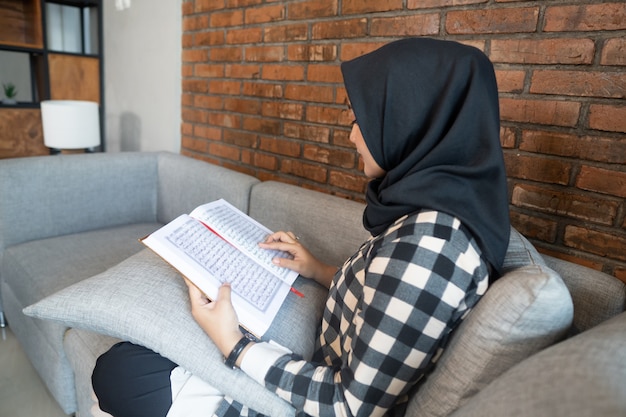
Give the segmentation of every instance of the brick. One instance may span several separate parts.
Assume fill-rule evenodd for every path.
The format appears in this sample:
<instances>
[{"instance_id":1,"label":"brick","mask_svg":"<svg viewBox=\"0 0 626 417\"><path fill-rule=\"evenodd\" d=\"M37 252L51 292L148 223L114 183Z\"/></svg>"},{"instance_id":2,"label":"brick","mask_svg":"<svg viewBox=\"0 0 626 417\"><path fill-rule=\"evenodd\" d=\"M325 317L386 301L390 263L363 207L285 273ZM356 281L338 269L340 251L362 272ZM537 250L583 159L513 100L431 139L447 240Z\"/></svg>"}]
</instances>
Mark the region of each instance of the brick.
<instances>
[{"instance_id":1,"label":"brick","mask_svg":"<svg viewBox=\"0 0 626 417\"><path fill-rule=\"evenodd\" d=\"M181 142L182 147L195 152L205 153L209 152L209 143L205 140L197 138L187 137L189 136L183 136Z\"/></svg>"},{"instance_id":2,"label":"brick","mask_svg":"<svg viewBox=\"0 0 626 417\"><path fill-rule=\"evenodd\" d=\"M588 229L571 225L565 227L564 240L564 244L571 247L601 256L622 261L626 261L626 236L622 236Z\"/></svg>"},{"instance_id":3,"label":"brick","mask_svg":"<svg viewBox=\"0 0 626 417\"><path fill-rule=\"evenodd\" d=\"M288 61L306 61L308 62L333 61L337 58L337 46L335 45L322 44L318 45L306 45L296 44L294 45L288 45L287 55Z\"/></svg>"},{"instance_id":4,"label":"brick","mask_svg":"<svg viewBox=\"0 0 626 417\"><path fill-rule=\"evenodd\" d=\"M321 183L325 182L327 178L327 169L315 164L305 163L298 160L288 159L283 159L280 164L280 172L286 174L293 175Z\"/></svg>"},{"instance_id":5,"label":"brick","mask_svg":"<svg viewBox=\"0 0 626 417\"><path fill-rule=\"evenodd\" d=\"M317 64L309 64L307 70L307 81L313 82L330 83L342 83L343 79L339 65Z\"/></svg>"},{"instance_id":6,"label":"brick","mask_svg":"<svg viewBox=\"0 0 626 417\"><path fill-rule=\"evenodd\" d=\"M341 39L359 37L365 36L367 32L367 19L363 18L358 19L354 19L334 21L326 21L317 23L313 23L311 28L312 38L317 40L322 39Z\"/></svg>"},{"instance_id":7,"label":"brick","mask_svg":"<svg viewBox=\"0 0 626 417\"><path fill-rule=\"evenodd\" d=\"M261 101L254 99L248 99L242 98L236 97L238 98L228 98L223 100L224 104L223 108L228 111L246 114L259 114L261 110Z\"/></svg>"},{"instance_id":8,"label":"brick","mask_svg":"<svg viewBox=\"0 0 626 417\"><path fill-rule=\"evenodd\" d=\"M331 170L329 176L329 184L336 187L343 189L360 193L364 193L366 188L369 181L367 178L362 175L357 175L350 173L335 170Z\"/></svg>"},{"instance_id":9,"label":"brick","mask_svg":"<svg viewBox=\"0 0 626 417\"><path fill-rule=\"evenodd\" d=\"M182 41L181 43L184 50L189 49L193 47L194 45L194 37L192 34L188 33L184 33L182 36Z\"/></svg>"},{"instance_id":10,"label":"brick","mask_svg":"<svg viewBox=\"0 0 626 417\"><path fill-rule=\"evenodd\" d=\"M330 130L328 127L305 124L288 122L285 122L283 128L284 129L283 134L288 137L321 143L330 143Z\"/></svg>"},{"instance_id":11,"label":"brick","mask_svg":"<svg viewBox=\"0 0 626 417\"><path fill-rule=\"evenodd\" d=\"M182 62L206 62L208 59L208 51L204 50L196 49L186 49L188 50L183 50L182 55Z\"/></svg>"},{"instance_id":12,"label":"brick","mask_svg":"<svg viewBox=\"0 0 626 417\"><path fill-rule=\"evenodd\" d=\"M181 123L181 125L180 134L188 136L194 134L194 125L189 123Z\"/></svg>"},{"instance_id":13,"label":"brick","mask_svg":"<svg viewBox=\"0 0 626 417\"><path fill-rule=\"evenodd\" d=\"M268 43L289 42L307 40L308 34L308 28L306 24L291 24L289 25L284 25L271 27L264 30L263 40Z\"/></svg>"},{"instance_id":14,"label":"brick","mask_svg":"<svg viewBox=\"0 0 626 417\"><path fill-rule=\"evenodd\" d=\"M224 0L194 0L194 6L193 10L197 13L210 11L219 10L224 8Z\"/></svg>"},{"instance_id":15,"label":"brick","mask_svg":"<svg viewBox=\"0 0 626 417\"><path fill-rule=\"evenodd\" d=\"M389 42L364 42L348 43L344 42L341 47L340 58L343 62L360 56L373 51L379 48L388 43Z\"/></svg>"},{"instance_id":16,"label":"brick","mask_svg":"<svg viewBox=\"0 0 626 417\"><path fill-rule=\"evenodd\" d=\"M514 128L508 127L500 127L500 140L502 148L514 148L516 144L516 132Z\"/></svg>"},{"instance_id":17,"label":"brick","mask_svg":"<svg viewBox=\"0 0 626 417\"><path fill-rule=\"evenodd\" d=\"M284 57L284 46L250 46L245 48L245 60L249 62L273 62L282 61Z\"/></svg>"},{"instance_id":18,"label":"brick","mask_svg":"<svg viewBox=\"0 0 626 417\"><path fill-rule=\"evenodd\" d=\"M189 93L183 92L181 99L181 104L184 108L185 107L193 106L194 95Z\"/></svg>"},{"instance_id":19,"label":"brick","mask_svg":"<svg viewBox=\"0 0 626 417\"><path fill-rule=\"evenodd\" d=\"M610 39L606 42L602 50L600 64L605 65L626 66L626 38L618 38Z\"/></svg>"},{"instance_id":20,"label":"brick","mask_svg":"<svg viewBox=\"0 0 626 417\"><path fill-rule=\"evenodd\" d=\"M231 29L226 32L225 42L228 44L253 44L261 42L263 38L263 30L258 27L253 28Z\"/></svg>"},{"instance_id":21,"label":"brick","mask_svg":"<svg viewBox=\"0 0 626 417\"><path fill-rule=\"evenodd\" d=\"M245 24L255 24L272 22L281 21L285 19L286 13L285 6L280 1L280 4L271 5L263 6L264 7L246 8L245 11Z\"/></svg>"},{"instance_id":22,"label":"brick","mask_svg":"<svg viewBox=\"0 0 626 417\"><path fill-rule=\"evenodd\" d=\"M216 48L211 48L209 53L210 61L215 62L226 62L241 61L243 57L243 50L239 47L220 47Z\"/></svg>"},{"instance_id":23,"label":"brick","mask_svg":"<svg viewBox=\"0 0 626 417\"><path fill-rule=\"evenodd\" d=\"M616 106L600 104L591 104L589 112L589 128L605 131L626 133L626 106Z\"/></svg>"},{"instance_id":24,"label":"brick","mask_svg":"<svg viewBox=\"0 0 626 417\"><path fill-rule=\"evenodd\" d=\"M305 143L303 150L303 157L305 159L337 167L348 169L355 167L355 154L352 152L345 151L314 145L306 145Z\"/></svg>"},{"instance_id":25,"label":"brick","mask_svg":"<svg viewBox=\"0 0 626 417\"><path fill-rule=\"evenodd\" d=\"M440 14L418 14L406 16L398 16L386 18L373 18L371 23L370 36L389 36L393 37L402 36L414 36L435 35L439 33L440 21Z\"/></svg>"},{"instance_id":26,"label":"brick","mask_svg":"<svg viewBox=\"0 0 626 417\"><path fill-rule=\"evenodd\" d=\"M626 164L626 141L613 139L608 137L585 136L581 136L573 134L544 131L523 131L522 138L519 149L530 152L548 154L561 156L584 160L618 164Z\"/></svg>"},{"instance_id":27,"label":"brick","mask_svg":"<svg viewBox=\"0 0 626 417\"><path fill-rule=\"evenodd\" d=\"M491 45L489 57L494 62L537 64L592 64L595 50L595 44L593 40L589 39L565 39L517 39L501 40L495 39L491 41Z\"/></svg>"},{"instance_id":28,"label":"brick","mask_svg":"<svg viewBox=\"0 0 626 417\"><path fill-rule=\"evenodd\" d=\"M537 28L539 13L539 7L528 7L524 8L486 9L451 11L447 13L446 24L446 31L450 34L469 34L492 33L528 33L535 32Z\"/></svg>"},{"instance_id":29,"label":"brick","mask_svg":"<svg viewBox=\"0 0 626 417\"><path fill-rule=\"evenodd\" d=\"M553 243L556 241L557 233L557 223L553 220L538 217L519 213L512 210L510 214L511 225L520 233L524 236L530 239L536 239L544 242Z\"/></svg>"},{"instance_id":30,"label":"brick","mask_svg":"<svg viewBox=\"0 0 626 417\"><path fill-rule=\"evenodd\" d=\"M619 73L602 71L570 71L548 70L538 70L533 72L531 83L530 92L538 94L553 94L573 96L611 98L626 98L626 77L623 73Z\"/></svg>"},{"instance_id":31,"label":"brick","mask_svg":"<svg viewBox=\"0 0 626 417\"><path fill-rule=\"evenodd\" d=\"M297 20L304 19L311 20L322 17L329 17L336 16L338 11L338 0L310 0L308 1L302 1L288 4L288 18L291 20Z\"/></svg>"},{"instance_id":32,"label":"brick","mask_svg":"<svg viewBox=\"0 0 626 417\"><path fill-rule=\"evenodd\" d=\"M225 74L224 69L224 65L218 64L196 64L194 67L194 74L196 77L209 78L223 78Z\"/></svg>"},{"instance_id":33,"label":"brick","mask_svg":"<svg viewBox=\"0 0 626 417\"><path fill-rule=\"evenodd\" d=\"M210 27L214 28L223 27L228 27L239 26L244 23L244 16L243 11L239 10L228 10L226 11L215 12L210 15L209 22Z\"/></svg>"},{"instance_id":34,"label":"brick","mask_svg":"<svg viewBox=\"0 0 626 417\"><path fill-rule=\"evenodd\" d=\"M193 106L199 108L215 110L222 110L224 105L221 97L202 95L195 95L193 98Z\"/></svg>"},{"instance_id":35,"label":"brick","mask_svg":"<svg viewBox=\"0 0 626 417\"><path fill-rule=\"evenodd\" d=\"M212 112L207 115L207 122L214 126L219 126L229 128L240 128L241 124L241 117L236 115Z\"/></svg>"},{"instance_id":36,"label":"brick","mask_svg":"<svg viewBox=\"0 0 626 417\"><path fill-rule=\"evenodd\" d=\"M557 6L547 7L545 13L545 23L544 30L547 32L562 31L597 31L620 30L626 29L626 3L620 2L609 3L603 2L600 4L595 4L564 6Z\"/></svg>"},{"instance_id":37,"label":"brick","mask_svg":"<svg viewBox=\"0 0 626 417\"><path fill-rule=\"evenodd\" d=\"M181 70L181 74L183 78L187 78L193 76L194 68L194 64L187 64L183 63L182 66Z\"/></svg>"},{"instance_id":38,"label":"brick","mask_svg":"<svg viewBox=\"0 0 626 417\"><path fill-rule=\"evenodd\" d=\"M522 70L497 70L495 71L498 87L498 92L518 93L522 92L524 88L524 83L526 75L526 72Z\"/></svg>"},{"instance_id":39,"label":"brick","mask_svg":"<svg viewBox=\"0 0 626 417\"><path fill-rule=\"evenodd\" d=\"M310 102L332 103L334 100L334 88L329 86L321 86L309 84L305 85L299 84L288 84L285 89L285 99L298 100Z\"/></svg>"},{"instance_id":40,"label":"brick","mask_svg":"<svg viewBox=\"0 0 626 417\"><path fill-rule=\"evenodd\" d=\"M208 93L208 82L205 80L183 80L182 85L182 92L203 93Z\"/></svg>"},{"instance_id":41,"label":"brick","mask_svg":"<svg viewBox=\"0 0 626 417\"><path fill-rule=\"evenodd\" d=\"M454 6L476 4L485 3L489 0L407 0L407 8L410 9L435 8L449 7Z\"/></svg>"},{"instance_id":42,"label":"brick","mask_svg":"<svg viewBox=\"0 0 626 417\"><path fill-rule=\"evenodd\" d=\"M283 65L264 65L261 72L262 77L264 80L279 81L304 81L305 74L304 66L300 65L288 64Z\"/></svg>"},{"instance_id":43,"label":"brick","mask_svg":"<svg viewBox=\"0 0 626 417\"><path fill-rule=\"evenodd\" d=\"M221 141L222 135L223 130L221 128L217 128L208 126L200 125L195 125L193 128L193 135L198 137L215 141Z\"/></svg>"},{"instance_id":44,"label":"brick","mask_svg":"<svg viewBox=\"0 0 626 417\"><path fill-rule=\"evenodd\" d=\"M567 126L572 127L577 125L579 117L581 106L580 102L570 101L539 100L541 99L532 100L508 98L500 97L500 103L501 119L506 121L541 124L546 125Z\"/></svg>"},{"instance_id":45,"label":"brick","mask_svg":"<svg viewBox=\"0 0 626 417\"><path fill-rule=\"evenodd\" d=\"M403 0L342 0L342 14L357 14L377 12L385 12L402 9Z\"/></svg>"},{"instance_id":46,"label":"brick","mask_svg":"<svg viewBox=\"0 0 626 417\"><path fill-rule=\"evenodd\" d=\"M264 102L262 106L261 114L264 116L278 118L286 120L300 120L303 118L304 110L304 105L300 103L286 102L279 102L274 101L270 102Z\"/></svg>"},{"instance_id":47,"label":"brick","mask_svg":"<svg viewBox=\"0 0 626 417\"><path fill-rule=\"evenodd\" d=\"M565 185L569 183L570 174L572 169L571 164L558 160L537 155L524 155L505 152L504 156L506 169L507 173L509 177L531 180L546 183Z\"/></svg>"},{"instance_id":48,"label":"brick","mask_svg":"<svg viewBox=\"0 0 626 417\"><path fill-rule=\"evenodd\" d=\"M345 119L347 117L341 113L346 113L341 109L328 107L324 107L309 105L307 109L306 121L311 122L317 123L330 124L334 125L341 124L341 120Z\"/></svg>"},{"instance_id":49,"label":"brick","mask_svg":"<svg viewBox=\"0 0 626 417\"><path fill-rule=\"evenodd\" d=\"M275 156L266 154L258 153L258 152L253 154L253 165L260 168L275 171L278 167L278 158Z\"/></svg>"},{"instance_id":50,"label":"brick","mask_svg":"<svg viewBox=\"0 0 626 417\"><path fill-rule=\"evenodd\" d=\"M580 265L582 265L595 270L601 271L603 268L603 263L594 261L587 258L583 258L574 254L559 252L551 250L544 248L539 248L540 253L545 254Z\"/></svg>"},{"instance_id":51,"label":"brick","mask_svg":"<svg viewBox=\"0 0 626 417\"><path fill-rule=\"evenodd\" d=\"M275 154L293 157L298 157L301 153L301 146L298 142L291 140L284 139L273 137L262 137L260 140L259 149L268 152Z\"/></svg>"},{"instance_id":52,"label":"brick","mask_svg":"<svg viewBox=\"0 0 626 417\"><path fill-rule=\"evenodd\" d=\"M241 82L236 80L234 81L228 81L221 80L217 81L209 81L209 88L208 92L212 94L232 95L236 95L240 94L241 90Z\"/></svg>"},{"instance_id":53,"label":"brick","mask_svg":"<svg viewBox=\"0 0 626 417\"><path fill-rule=\"evenodd\" d=\"M193 37L193 42L194 46L206 46L223 45L225 41L224 31L208 31L204 32L196 33Z\"/></svg>"},{"instance_id":54,"label":"brick","mask_svg":"<svg viewBox=\"0 0 626 417\"><path fill-rule=\"evenodd\" d=\"M549 188L524 184L519 184L514 187L511 200L512 204L518 207L560 216L573 218L609 226L615 221L619 207L619 203L613 200L597 198L577 193L554 190Z\"/></svg>"},{"instance_id":55,"label":"brick","mask_svg":"<svg viewBox=\"0 0 626 417\"><path fill-rule=\"evenodd\" d=\"M223 142L229 144L234 145L240 148L251 149L257 149L257 133L243 132L238 130L234 131L229 129L225 129L223 133Z\"/></svg>"},{"instance_id":56,"label":"brick","mask_svg":"<svg viewBox=\"0 0 626 417\"><path fill-rule=\"evenodd\" d=\"M194 31L204 29L209 26L208 19L208 15L204 15L200 16L184 16L182 20L183 30L185 32Z\"/></svg>"},{"instance_id":57,"label":"brick","mask_svg":"<svg viewBox=\"0 0 626 417\"><path fill-rule=\"evenodd\" d=\"M585 165L581 167L580 173L578 175L576 181L576 187L586 190L610 195L618 197L626 198L626 172L612 170Z\"/></svg>"},{"instance_id":58,"label":"brick","mask_svg":"<svg viewBox=\"0 0 626 417\"><path fill-rule=\"evenodd\" d=\"M268 135L278 135L280 132L281 123L276 120L271 120L267 118L249 117L245 117L243 123L243 128L248 131L260 133Z\"/></svg>"},{"instance_id":59,"label":"brick","mask_svg":"<svg viewBox=\"0 0 626 417\"><path fill-rule=\"evenodd\" d=\"M256 79L260 77L260 66L256 64L226 64L224 67L224 76L228 78L251 79Z\"/></svg>"},{"instance_id":60,"label":"brick","mask_svg":"<svg viewBox=\"0 0 626 417\"><path fill-rule=\"evenodd\" d=\"M222 143L210 143L209 146L208 152L213 155L220 158L224 158L232 160L239 160L240 154L239 149L233 146L221 144Z\"/></svg>"},{"instance_id":61,"label":"brick","mask_svg":"<svg viewBox=\"0 0 626 417\"><path fill-rule=\"evenodd\" d=\"M243 83L243 93L244 95L260 97L269 98L283 98L283 89L282 85L268 83L248 82Z\"/></svg>"},{"instance_id":62,"label":"brick","mask_svg":"<svg viewBox=\"0 0 626 417\"><path fill-rule=\"evenodd\" d=\"M236 8L252 6L262 4L264 0L226 0L226 7L231 8Z\"/></svg>"}]
</instances>

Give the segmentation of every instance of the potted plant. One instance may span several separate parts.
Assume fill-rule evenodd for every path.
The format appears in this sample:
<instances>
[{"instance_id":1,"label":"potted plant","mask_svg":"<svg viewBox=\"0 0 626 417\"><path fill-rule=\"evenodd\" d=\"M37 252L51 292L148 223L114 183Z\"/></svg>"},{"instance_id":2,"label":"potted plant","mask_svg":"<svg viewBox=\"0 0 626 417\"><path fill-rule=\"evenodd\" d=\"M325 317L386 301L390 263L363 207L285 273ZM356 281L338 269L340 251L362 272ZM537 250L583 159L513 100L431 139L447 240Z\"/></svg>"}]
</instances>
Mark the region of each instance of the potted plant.
<instances>
[{"instance_id":1,"label":"potted plant","mask_svg":"<svg viewBox=\"0 0 626 417\"><path fill-rule=\"evenodd\" d=\"M15 84L8 82L10 83L3 83L3 88L5 97L6 97L3 101L4 104L16 104L17 102L15 98L17 95L17 90Z\"/></svg>"}]
</instances>

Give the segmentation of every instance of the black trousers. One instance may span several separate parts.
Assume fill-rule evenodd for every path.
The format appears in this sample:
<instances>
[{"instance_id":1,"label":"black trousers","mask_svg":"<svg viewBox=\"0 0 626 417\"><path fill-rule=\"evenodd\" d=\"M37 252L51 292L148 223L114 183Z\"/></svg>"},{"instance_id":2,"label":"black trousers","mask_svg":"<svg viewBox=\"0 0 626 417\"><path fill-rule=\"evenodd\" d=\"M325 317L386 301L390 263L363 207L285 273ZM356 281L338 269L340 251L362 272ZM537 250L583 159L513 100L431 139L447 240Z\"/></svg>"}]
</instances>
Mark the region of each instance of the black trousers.
<instances>
[{"instance_id":1,"label":"black trousers","mask_svg":"<svg viewBox=\"0 0 626 417\"><path fill-rule=\"evenodd\" d=\"M170 376L171 372L177 365L173 362L144 347L127 342L120 342L98 358L92 376L92 385L102 410L116 417L165 417L172 403Z\"/></svg>"}]
</instances>

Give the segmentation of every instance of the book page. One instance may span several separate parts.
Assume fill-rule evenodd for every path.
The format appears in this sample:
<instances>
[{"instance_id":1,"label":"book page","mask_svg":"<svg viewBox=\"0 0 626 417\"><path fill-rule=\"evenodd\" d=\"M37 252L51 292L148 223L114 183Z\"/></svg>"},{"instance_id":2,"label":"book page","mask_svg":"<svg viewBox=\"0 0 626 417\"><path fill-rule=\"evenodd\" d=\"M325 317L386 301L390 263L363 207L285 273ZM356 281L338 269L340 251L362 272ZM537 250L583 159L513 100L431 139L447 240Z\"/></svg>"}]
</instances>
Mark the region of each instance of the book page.
<instances>
[{"instance_id":1,"label":"book page","mask_svg":"<svg viewBox=\"0 0 626 417\"><path fill-rule=\"evenodd\" d=\"M211 299L216 299L219 286L225 282L230 282L232 290L232 302L242 325L255 335L262 336L268 328L290 290L290 286L266 269L257 264L236 248L210 230L197 220L187 215L182 215L141 241L154 251L196 285Z\"/></svg>"},{"instance_id":2,"label":"book page","mask_svg":"<svg viewBox=\"0 0 626 417\"><path fill-rule=\"evenodd\" d=\"M294 282L298 274L286 268L278 267L271 260L276 257L291 257L288 253L282 251L262 249L257 245L273 232L224 200L221 199L201 206L192 211L190 215L209 226L219 235L252 258L269 271L279 277L290 285Z\"/></svg>"}]
</instances>

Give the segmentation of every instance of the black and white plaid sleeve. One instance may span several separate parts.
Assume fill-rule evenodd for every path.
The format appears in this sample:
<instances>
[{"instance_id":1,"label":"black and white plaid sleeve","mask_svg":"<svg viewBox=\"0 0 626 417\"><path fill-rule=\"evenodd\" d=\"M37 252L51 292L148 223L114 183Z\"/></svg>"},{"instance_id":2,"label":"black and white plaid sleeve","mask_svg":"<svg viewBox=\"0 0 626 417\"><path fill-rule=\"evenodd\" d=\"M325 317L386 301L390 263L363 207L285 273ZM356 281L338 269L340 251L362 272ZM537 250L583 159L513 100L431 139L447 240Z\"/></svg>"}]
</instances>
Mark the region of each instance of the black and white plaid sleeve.
<instances>
[{"instance_id":1,"label":"black and white plaid sleeve","mask_svg":"<svg viewBox=\"0 0 626 417\"><path fill-rule=\"evenodd\" d=\"M438 212L426 211L399 220L383 234L367 242L344 266L331 288L324 315L317 353L313 362L303 361L289 355L282 356L270 369L265 378L266 386L294 405L300 415L325 416L381 416L394 407L399 399L418 381L428 368L443 340L486 290L488 283L488 270L473 239L456 218Z\"/></svg>"}]
</instances>

